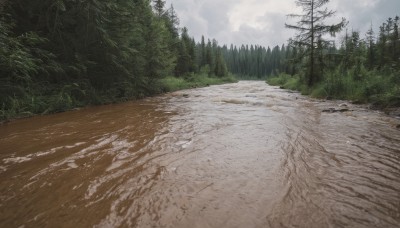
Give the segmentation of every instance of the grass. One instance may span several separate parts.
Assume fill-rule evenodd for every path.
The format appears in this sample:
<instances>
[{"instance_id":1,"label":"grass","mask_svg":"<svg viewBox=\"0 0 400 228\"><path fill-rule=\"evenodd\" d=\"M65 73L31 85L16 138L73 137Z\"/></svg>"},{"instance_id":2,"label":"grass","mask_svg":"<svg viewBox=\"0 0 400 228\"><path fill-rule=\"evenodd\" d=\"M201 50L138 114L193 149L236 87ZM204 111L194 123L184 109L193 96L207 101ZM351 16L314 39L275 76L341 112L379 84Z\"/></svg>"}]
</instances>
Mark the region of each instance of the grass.
<instances>
[{"instance_id":1,"label":"grass","mask_svg":"<svg viewBox=\"0 0 400 228\"><path fill-rule=\"evenodd\" d=\"M302 83L300 77L297 75L293 76L286 74L281 74L281 75L274 77L269 78L267 79L267 83L274 86L279 86L284 89L294 90L299 91L304 95L308 95L310 92L308 88L303 84Z\"/></svg>"},{"instance_id":2,"label":"grass","mask_svg":"<svg viewBox=\"0 0 400 228\"><path fill-rule=\"evenodd\" d=\"M183 78L172 77L167 77L149 84L148 88L144 89L140 89L136 88L131 85L115 85L103 91L97 91L92 87L83 83L79 85L75 83L58 87L45 86L39 85L30 92L25 92L24 88L21 88L22 93L15 96L0 97L0 123L14 119L30 117L36 115L41 115L62 112L85 106L94 105L98 105L122 102L130 100L138 99L160 93L207 86L211 85L238 82L232 75L222 78L209 76L206 74L191 74Z\"/></svg>"},{"instance_id":3,"label":"grass","mask_svg":"<svg viewBox=\"0 0 400 228\"><path fill-rule=\"evenodd\" d=\"M233 83L238 81L231 75L226 77L221 78L212 76L209 76L205 74L201 74L195 75L194 74L186 77L180 78L170 76L163 79L161 79L161 84L165 92L169 92L191 88L204 87L211 85L215 85L229 83Z\"/></svg>"},{"instance_id":4,"label":"grass","mask_svg":"<svg viewBox=\"0 0 400 228\"><path fill-rule=\"evenodd\" d=\"M280 87L286 89L301 91L302 94L317 98L325 98L349 100L353 101L355 103L370 103L376 107L383 109L393 107L400 107L400 78L397 72L365 71L360 78L355 79L351 71L341 73L337 71L325 74L322 81L312 87L306 86L298 75L292 76L286 74L282 74L276 77L269 78L267 81L268 84Z\"/></svg>"},{"instance_id":5,"label":"grass","mask_svg":"<svg viewBox=\"0 0 400 228\"><path fill-rule=\"evenodd\" d=\"M266 76L258 77L258 76L242 75L235 75L235 78L238 78L239 80L252 81L264 81L266 80Z\"/></svg>"}]
</instances>

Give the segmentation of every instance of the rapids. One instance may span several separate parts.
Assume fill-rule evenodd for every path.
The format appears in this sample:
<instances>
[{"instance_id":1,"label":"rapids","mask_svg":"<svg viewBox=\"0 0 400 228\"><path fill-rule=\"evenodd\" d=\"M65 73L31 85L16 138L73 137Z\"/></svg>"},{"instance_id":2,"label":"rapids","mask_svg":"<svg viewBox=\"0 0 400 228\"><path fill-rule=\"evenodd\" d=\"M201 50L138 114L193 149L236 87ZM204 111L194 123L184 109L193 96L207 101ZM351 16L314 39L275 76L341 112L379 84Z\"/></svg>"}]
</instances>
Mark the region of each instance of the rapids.
<instances>
[{"instance_id":1,"label":"rapids","mask_svg":"<svg viewBox=\"0 0 400 228\"><path fill-rule=\"evenodd\" d=\"M387 227L400 227L400 120L362 106L347 104L348 112L329 113L322 110L337 107L344 101L324 101L312 99L259 82L242 81L237 83L183 91L121 104L87 108L75 111L14 121L0 126L0 227L200 227Z\"/></svg>"}]
</instances>

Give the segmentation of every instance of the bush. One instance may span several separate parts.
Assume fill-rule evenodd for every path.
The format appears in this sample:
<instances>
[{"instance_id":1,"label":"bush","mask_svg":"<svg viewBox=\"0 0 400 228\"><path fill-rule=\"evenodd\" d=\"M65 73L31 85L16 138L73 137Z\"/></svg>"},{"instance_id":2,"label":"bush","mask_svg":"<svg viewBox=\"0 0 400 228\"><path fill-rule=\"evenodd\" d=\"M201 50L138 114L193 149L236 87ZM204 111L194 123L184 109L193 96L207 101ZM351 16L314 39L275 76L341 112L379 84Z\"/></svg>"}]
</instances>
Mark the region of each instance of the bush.
<instances>
[{"instance_id":1,"label":"bush","mask_svg":"<svg viewBox=\"0 0 400 228\"><path fill-rule=\"evenodd\" d=\"M282 88L301 91L302 94L309 94L313 97L320 98L345 99L359 102L360 103L371 103L381 108L396 106L400 106L400 89L398 72L384 70L380 71L374 70L369 72L362 68L361 69L361 73L354 77L354 70L345 71L343 72L339 66L335 71L327 72L320 82L311 88L307 87L305 83L303 83L298 75L292 76L286 74L282 74L277 77L269 78L267 81L268 84L276 86L281 86Z\"/></svg>"},{"instance_id":2,"label":"bush","mask_svg":"<svg viewBox=\"0 0 400 228\"><path fill-rule=\"evenodd\" d=\"M275 77L272 77L267 79L267 83L274 86L282 86L287 83L292 76L291 76L287 74L281 74Z\"/></svg>"},{"instance_id":3,"label":"bush","mask_svg":"<svg viewBox=\"0 0 400 228\"><path fill-rule=\"evenodd\" d=\"M170 92L179 90L199 87L203 87L207 86L212 85L237 82L237 80L231 75L221 78L217 77L209 76L205 73L200 73L202 74L195 74L187 75L187 76L183 78L171 77L167 77L163 79L159 80L162 85L164 93L165 92Z\"/></svg>"},{"instance_id":4,"label":"bush","mask_svg":"<svg viewBox=\"0 0 400 228\"><path fill-rule=\"evenodd\" d=\"M285 89L296 90L303 91L304 89L300 80L300 77L297 75L293 76L286 74L282 73L284 74L281 74L276 77L274 77L267 79L267 83L274 86L280 86Z\"/></svg>"}]
</instances>

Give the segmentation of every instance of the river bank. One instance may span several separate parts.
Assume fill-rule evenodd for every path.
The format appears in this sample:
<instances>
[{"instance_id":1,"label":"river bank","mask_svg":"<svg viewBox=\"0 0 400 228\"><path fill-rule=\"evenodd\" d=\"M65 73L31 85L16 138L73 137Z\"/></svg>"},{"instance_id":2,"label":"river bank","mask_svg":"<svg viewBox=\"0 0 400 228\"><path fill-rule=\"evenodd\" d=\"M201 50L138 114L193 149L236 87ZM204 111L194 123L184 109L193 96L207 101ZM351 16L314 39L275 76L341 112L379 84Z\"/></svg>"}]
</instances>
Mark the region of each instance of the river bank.
<instances>
[{"instance_id":1,"label":"river bank","mask_svg":"<svg viewBox=\"0 0 400 228\"><path fill-rule=\"evenodd\" d=\"M108 91L97 91L87 85L75 83L58 88L52 88L41 91L34 91L31 95L15 96L12 100L12 104L8 109L0 108L0 125L16 119L27 118L38 115L42 115L58 113L78 109L89 106L105 105L135 100L162 94L168 92L192 88L203 87L211 85L217 85L227 83L233 83L238 81L231 75L222 77L209 76L205 74L191 74L185 77L176 77L170 76L153 82L150 90L141 93L133 92L128 92L129 88L116 90L110 87Z\"/></svg>"},{"instance_id":2,"label":"river bank","mask_svg":"<svg viewBox=\"0 0 400 228\"><path fill-rule=\"evenodd\" d=\"M354 104L366 104L371 109L384 111L387 114L400 117L400 88L394 80L398 80L394 76L386 77L373 75L373 77L365 78L361 81L356 81L349 77L339 78L341 77L331 78L326 78L321 82L312 87L309 87L303 83L298 75L293 76L285 74L281 74L281 75L267 79L267 84L275 86L280 86L280 88L298 91L302 94L315 98L329 100L347 100Z\"/></svg>"}]
</instances>

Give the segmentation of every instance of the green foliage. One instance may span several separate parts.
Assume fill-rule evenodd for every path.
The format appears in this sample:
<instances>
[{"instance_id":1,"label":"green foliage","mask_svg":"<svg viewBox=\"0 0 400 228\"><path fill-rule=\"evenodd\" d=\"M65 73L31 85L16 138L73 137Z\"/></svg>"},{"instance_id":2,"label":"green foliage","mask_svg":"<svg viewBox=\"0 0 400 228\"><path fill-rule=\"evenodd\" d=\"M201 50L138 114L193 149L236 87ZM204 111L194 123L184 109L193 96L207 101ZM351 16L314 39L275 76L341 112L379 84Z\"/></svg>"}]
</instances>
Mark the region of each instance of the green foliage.
<instances>
[{"instance_id":1,"label":"green foliage","mask_svg":"<svg viewBox=\"0 0 400 228\"><path fill-rule=\"evenodd\" d=\"M190 87L188 83L184 78L178 77L174 77L170 76L172 77L167 77L161 80L161 82L164 88L164 91L167 92L175 91L185 89Z\"/></svg>"},{"instance_id":2,"label":"green foliage","mask_svg":"<svg viewBox=\"0 0 400 228\"><path fill-rule=\"evenodd\" d=\"M1 3L0 31L0 120L20 116L63 111L85 105L110 103L148 96L159 92L233 81L229 71L240 77L262 79L268 76L281 75L268 81L287 88L300 90L318 97L331 96L337 98L346 98L385 105L399 105L400 61L399 17L390 18L380 28L379 34L375 38L372 29L368 32L366 40L356 31L346 35L341 47L337 48L334 43L325 42L319 35L336 30L341 26L323 27L314 34L313 45L284 45L271 48L249 45L243 46L220 47L216 40L205 41L204 36L198 45L190 36L187 29L183 28L180 33L179 20L172 6L165 10L165 0L106 0L102 1L92 0L85 1L75 0L14 0ZM305 85L309 84L309 70L306 66L310 59L315 60L314 70L320 73L310 88ZM309 52L310 47L316 47L314 58L302 54ZM178 78L166 77L171 74ZM329 2L316 0L312 2Z\"/></svg>"},{"instance_id":3,"label":"green foliage","mask_svg":"<svg viewBox=\"0 0 400 228\"><path fill-rule=\"evenodd\" d=\"M282 73L282 74L279 75L274 77L271 77L267 79L267 83L274 86L279 86L282 88L292 90L297 90L302 91L303 94L307 94L308 93L306 89L307 89L301 81L299 76L297 75L292 76L287 74Z\"/></svg>"},{"instance_id":4,"label":"green foliage","mask_svg":"<svg viewBox=\"0 0 400 228\"><path fill-rule=\"evenodd\" d=\"M173 8L165 9L165 0L122 0L118 1L110 0L99 1L95 0L82 1L78 0L45 0L41 1L23 0L2 2L0 21L0 120L20 116L64 111L83 105L110 103L148 96L162 91L162 79L174 73L182 77L198 72L196 45L185 27L179 35L179 20ZM226 76L223 59L219 58L218 76ZM210 68L208 74L215 69Z\"/></svg>"},{"instance_id":5,"label":"green foliage","mask_svg":"<svg viewBox=\"0 0 400 228\"><path fill-rule=\"evenodd\" d=\"M285 74L281 74L277 77L268 78L267 82L273 85L278 85L283 88L299 90L304 94L309 94L314 97L322 98L343 99L352 100L358 103L371 103L376 106L383 108L394 106L400 106L400 64L399 60L400 48L400 42L398 32L399 16L394 19L389 18L380 28L379 36L375 39L373 30L371 29L367 32L365 40L361 39L359 32L354 31L350 34L346 31L341 47L337 49L334 43L327 45L322 45L319 57L322 60L316 59L318 63L315 68L322 72L317 82L310 86L307 74L308 69L301 67L309 60L291 61L287 62L294 67L290 74L295 76ZM286 50L286 56L295 56L296 48L290 53Z\"/></svg>"},{"instance_id":6,"label":"green foliage","mask_svg":"<svg viewBox=\"0 0 400 228\"><path fill-rule=\"evenodd\" d=\"M288 82L291 77L291 76L286 74L282 74L280 75L275 77L271 77L267 79L268 84L275 86L282 85L282 86Z\"/></svg>"},{"instance_id":7,"label":"green foliage","mask_svg":"<svg viewBox=\"0 0 400 228\"><path fill-rule=\"evenodd\" d=\"M358 103L371 103L378 107L383 108L395 106L400 106L400 88L398 80L398 74L394 73L388 74L383 74L376 70L366 73L362 81L361 81L354 77L353 73L349 71L343 76L338 68L336 71L328 73L324 79L319 83L312 87L308 87L305 83L301 81L299 75L291 76L286 74L282 74L276 77L272 77L267 80L268 84L291 90L297 90L302 92L302 94L310 94L312 97L321 98L342 99L351 100Z\"/></svg>"},{"instance_id":8,"label":"green foliage","mask_svg":"<svg viewBox=\"0 0 400 228\"><path fill-rule=\"evenodd\" d=\"M218 47L215 60L214 74L218 77L223 77L228 75L228 72L227 67L221 53L221 51Z\"/></svg>"},{"instance_id":9,"label":"green foliage","mask_svg":"<svg viewBox=\"0 0 400 228\"><path fill-rule=\"evenodd\" d=\"M265 48L265 47L257 45L243 45L238 48L237 46L231 45L229 50L227 46L223 46L221 50L227 66L228 71L238 76L239 78L244 79L264 80L268 77L273 77L281 74L282 73L293 75L301 70L303 63L301 58L302 56L302 49L294 46L276 46L271 49L270 47Z\"/></svg>"},{"instance_id":10,"label":"green foliage","mask_svg":"<svg viewBox=\"0 0 400 228\"><path fill-rule=\"evenodd\" d=\"M329 34L333 36L342 30L346 24L346 20L342 18L341 22L336 24L326 25L324 21L334 15L336 11L329 10L324 6L329 3L329 0L296 0L296 5L302 8L302 14L290 14L289 17L298 19L295 25L285 24L286 28L292 29L298 32L290 42L290 45L303 48L302 58L306 56L303 66L306 69L305 74L308 86L312 86L320 81L323 73L324 64L323 57L325 47L329 45L330 42L324 39L324 35Z\"/></svg>"},{"instance_id":11,"label":"green foliage","mask_svg":"<svg viewBox=\"0 0 400 228\"><path fill-rule=\"evenodd\" d=\"M214 76L222 78L228 76L229 72L227 65L226 50L226 46L222 47L219 46L217 40L211 40L213 41L208 40L207 46L205 42L204 37L202 37L201 43L196 45L195 49L196 51L196 63L197 63L201 73L206 73L210 76Z\"/></svg>"},{"instance_id":12,"label":"green foliage","mask_svg":"<svg viewBox=\"0 0 400 228\"><path fill-rule=\"evenodd\" d=\"M179 77L167 77L161 80L161 84L164 92L170 92L185 89L194 88L227 83L233 83L238 81L231 75L223 77L211 77L207 74L201 73L203 74L193 74L185 78Z\"/></svg>"}]
</instances>

